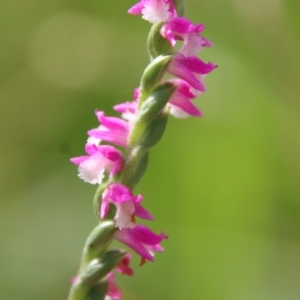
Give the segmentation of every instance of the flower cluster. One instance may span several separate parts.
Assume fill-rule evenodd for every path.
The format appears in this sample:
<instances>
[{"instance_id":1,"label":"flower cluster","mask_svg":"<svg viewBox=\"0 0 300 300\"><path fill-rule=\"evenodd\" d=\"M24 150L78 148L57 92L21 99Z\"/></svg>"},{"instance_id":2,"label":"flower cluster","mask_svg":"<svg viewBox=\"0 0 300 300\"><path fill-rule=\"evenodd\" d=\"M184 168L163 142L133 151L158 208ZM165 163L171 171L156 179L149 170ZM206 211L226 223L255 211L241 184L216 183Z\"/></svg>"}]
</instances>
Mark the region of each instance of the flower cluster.
<instances>
[{"instance_id":1,"label":"flower cluster","mask_svg":"<svg viewBox=\"0 0 300 300\"><path fill-rule=\"evenodd\" d=\"M200 35L204 28L203 24L195 25L186 18L178 16L172 0L142 0L128 10L129 14L142 14L143 18L152 23L157 22L164 22L159 33L174 47L178 41L182 41L183 44L179 51L174 54L165 71L176 78L165 80L176 88L165 108L171 114L180 118L188 116L201 116L201 112L192 101L201 93L205 91L203 80L206 74L210 73L217 66L212 63L205 63L195 55L204 47L212 46L211 42ZM128 140L138 112L139 88L135 88L133 96L134 100L114 106L115 111L121 114L121 118L106 116L104 112L96 110L95 114L100 124L99 127L88 131L89 136L85 148L87 155L73 158L70 161L78 166L79 177L86 182L100 185L105 178L110 178L122 171L124 163L124 155L117 147L126 151L128 147ZM133 249L145 260L153 261L153 252L162 250L160 243L167 236L163 234L157 235L144 225L137 225L135 217L153 221L152 215L141 206L142 195L134 196L131 190L121 183L112 181L103 192L101 207L99 214L102 220L106 217L111 205L115 206L116 212L114 217L115 225L118 229L115 234L116 239L126 244Z\"/></svg>"},{"instance_id":2,"label":"flower cluster","mask_svg":"<svg viewBox=\"0 0 300 300\"><path fill-rule=\"evenodd\" d=\"M100 185L106 176L108 181L116 174L120 173L124 164L124 160L122 152L116 148L118 146L126 149L128 137L133 123L127 120L119 118L106 116L102 111L96 110L96 115L100 123L100 127L88 131L89 137L85 146L85 151L89 155L71 158L71 162L78 165L78 176L86 182ZM131 190L121 183L112 182L107 186L102 195L102 200L99 213L100 219L105 219L112 204L115 208L116 212L114 217L115 225L118 229L114 235L115 239L127 245L137 252L141 257L143 261L153 261L153 253L159 251L164 251L159 242L168 237L162 233L158 235L145 226L136 223L136 217L148 220L153 220L152 216L141 204L143 197L142 195L134 196ZM121 111L125 114L130 112L131 103L124 103L116 106L116 111ZM127 115L127 119L132 119L136 111L136 107L131 110L132 116ZM105 141L114 145L114 146L103 144Z\"/></svg>"},{"instance_id":3,"label":"flower cluster","mask_svg":"<svg viewBox=\"0 0 300 300\"><path fill-rule=\"evenodd\" d=\"M173 116L180 118L184 118L188 116L202 116L201 111L194 105L193 100L206 90L203 81L206 75L218 67L212 63L205 63L195 55L204 48L212 46L211 42L200 34L205 28L204 24L194 24L189 20L177 14L173 0L142 0L127 10L131 14L142 14L143 18L151 23L162 22L160 33L170 44L174 48L179 40L182 44L180 48L173 56L167 68L168 73L179 78L170 80L177 88L169 102L170 112Z\"/></svg>"},{"instance_id":4,"label":"flower cluster","mask_svg":"<svg viewBox=\"0 0 300 300\"><path fill-rule=\"evenodd\" d=\"M108 116L102 111L95 111L100 126L88 131L88 139L85 146L86 155L72 158L71 162L78 166L78 176L87 183L99 185L97 195L97 213L100 220L111 220L113 230L112 237L118 241L125 244L135 251L141 258L141 264L147 261L153 261L154 252L164 251L161 242L168 237L164 233L156 234L144 225L137 223L137 218L152 221L153 217L142 205L143 195L134 195L133 188L146 169L148 149L156 144L163 134L166 123L166 116L170 114L178 118L184 118L190 116L201 116L202 114L193 101L206 90L203 82L206 75L218 67L210 62L206 63L197 57L198 52L204 48L212 46L211 42L201 35L204 28L204 24L195 24L178 14L173 0L142 0L129 9L129 14L141 14L143 18L159 28L154 39L158 44L162 41L163 47L156 45L153 56L149 51L152 60L144 73L139 87L134 89L133 100L115 105L114 109L121 117ZM114 276L111 271L107 276L108 288L107 299L120 299L120 293L114 282ZM130 256L125 256L119 265L114 268L122 274L132 275L132 270L128 267ZM177 51L174 49L178 42L182 42Z\"/></svg>"}]
</instances>

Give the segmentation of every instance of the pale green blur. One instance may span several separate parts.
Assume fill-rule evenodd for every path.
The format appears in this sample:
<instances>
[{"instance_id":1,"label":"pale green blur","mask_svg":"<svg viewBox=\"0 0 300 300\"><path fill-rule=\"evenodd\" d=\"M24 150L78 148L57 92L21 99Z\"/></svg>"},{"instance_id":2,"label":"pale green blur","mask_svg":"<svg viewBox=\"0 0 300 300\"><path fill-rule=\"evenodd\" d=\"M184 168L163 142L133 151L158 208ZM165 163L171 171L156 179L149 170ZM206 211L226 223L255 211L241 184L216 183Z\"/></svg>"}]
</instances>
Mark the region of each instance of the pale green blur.
<instances>
[{"instance_id":1,"label":"pale green blur","mask_svg":"<svg viewBox=\"0 0 300 300\"><path fill-rule=\"evenodd\" d=\"M299 100L300 63L300 1L277 0L187 0L186 15L194 21L206 23L205 36L214 42L214 47L201 52L201 58L218 64L219 68L206 78L207 91L197 102L205 117L182 120L170 119L164 138L150 153L149 168L136 191L144 194L144 205L155 215L155 222L149 224L156 232L163 231L170 236L164 243L166 251L156 256L156 263L138 267L139 259L134 258L135 277L117 276L126 300L300 300L300 104ZM96 108L112 113L112 105L132 99L132 92L148 62L145 44L150 25L139 17L127 15L126 11L136 1L124 0L0 0L0 67L0 126L1 130L0 163L0 187L1 191L0 214L0 299L58 300L67 298L71 278L76 274L81 251L87 236L96 224L92 208L92 200L96 187L82 182L77 176L76 167L69 162L69 158L84 154L86 131L99 125L93 113Z\"/></svg>"}]
</instances>

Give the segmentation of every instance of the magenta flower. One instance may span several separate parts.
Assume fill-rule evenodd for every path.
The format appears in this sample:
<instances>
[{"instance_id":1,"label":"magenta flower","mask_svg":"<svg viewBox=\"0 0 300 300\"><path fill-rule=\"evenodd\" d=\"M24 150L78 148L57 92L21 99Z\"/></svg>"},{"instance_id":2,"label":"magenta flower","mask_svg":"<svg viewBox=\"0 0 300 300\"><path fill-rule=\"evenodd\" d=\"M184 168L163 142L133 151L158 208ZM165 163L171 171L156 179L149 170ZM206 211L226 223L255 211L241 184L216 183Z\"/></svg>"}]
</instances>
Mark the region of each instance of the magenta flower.
<instances>
[{"instance_id":1,"label":"magenta flower","mask_svg":"<svg viewBox=\"0 0 300 300\"><path fill-rule=\"evenodd\" d=\"M195 89L204 92L206 89L204 85L201 81L201 76L209 73L217 67L217 66L212 63L205 63L196 56L187 57L182 54L178 53L173 56L171 61L168 66L167 70L169 73L182 79ZM200 75L200 80L196 77Z\"/></svg>"},{"instance_id":2,"label":"magenta flower","mask_svg":"<svg viewBox=\"0 0 300 300\"><path fill-rule=\"evenodd\" d=\"M127 274L125 275L131 276L133 275L133 271L129 266L131 259L132 258L130 253L126 253L126 254L119 263L116 268L117 271L122 274Z\"/></svg>"},{"instance_id":3,"label":"magenta flower","mask_svg":"<svg viewBox=\"0 0 300 300\"><path fill-rule=\"evenodd\" d=\"M96 110L96 115L101 125L98 128L87 131L89 136L103 141L112 143L122 147L127 147L127 141L130 129L130 123L122 119L114 117L109 117L105 116L104 112Z\"/></svg>"},{"instance_id":4,"label":"magenta flower","mask_svg":"<svg viewBox=\"0 0 300 300\"><path fill-rule=\"evenodd\" d=\"M123 185L118 183L114 183L109 186L104 192L102 198L102 202L100 210L100 216L102 219L108 214L110 204L114 204L116 207L116 214L114 218L116 226L120 229L128 228L132 228L136 226L134 218L136 216L143 219L149 220L153 220L152 216L147 210L143 208L140 204L143 198L142 195L134 196L129 188Z\"/></svg>"},{"instance_id":5,"label":"magenta flower","mask_svg":"<svg viewBox=\"0 0 300 300\"><path fill-rule=\"evenodd\" d=\"M120 151L111 146L105 145L98 146L94 144L87 143L85 149L89 155L72 158L69 160L73 163L79 166L78 169L78 176L84 181L93 184L100 184L104 176L104 171L108 172L111 176L115 174L121 170L123 163L123 157Z\"/></svg>"},{"instance_id":6,"label":"magenta flower","mask_svg":"<svg viewBox=\"0 0 300 300\"><path fill-rule=\"evenodd\" d=\"M199 117L202 116L202 112L193 104L191 100L195 99L199 95L199 91L194 90L187 82L181 79L174 79L168 81L177 87L176 91L173 94L168 103L170 114L177 118L185 118L189 116L195 116Z\"/></svg>"},{"instance_id":7,"label":"magenta flower","mask_svg":"<svg viewBox=\"0 0 300 300\"><path fill-rule=\"evenodd\" d=\"M143 19L144 19L152 23L159 22L165 22L169 20L177 15L176 12L175 7L172 0L141 0L136 4L129 9L127 13L134 14L142 14Z\"/></svg>"},{"instance_id":8,"label":"magenta flower","mask_svg":"<svg viewBox=\"0 0 300 300\"><path fill-rule=\"evenodd\" d=\"M209 47L213 44L207 39L199 35L205 28L204 24L197 25L193 23L187 19L183 17L175 17L170 20L164 24L161 30L162 36L166 38L174 48L177 39L183 41L183 45L179 51L181 53L187 56L196 55L199 51L203 49L203 47Z\"/></svg>"},{"instance_id":9,"label":"magenta flower","mask_svg":"<svg viewBox=\"0 0 300 300\"><path fill-rule=\"evenodd\" d=\"M128 228L115 231L114 237L119 241L125 244L134 250L138 254L140 255L143 260L149 261L153 262L154 260L153 255L154 257L154 252L160 252L164 250L160 244L162 240L166 239L168 237L163 233L158 235L152 232L150 229L143 225L139 224L132 228Z\"/></svg>"}]
</instances>

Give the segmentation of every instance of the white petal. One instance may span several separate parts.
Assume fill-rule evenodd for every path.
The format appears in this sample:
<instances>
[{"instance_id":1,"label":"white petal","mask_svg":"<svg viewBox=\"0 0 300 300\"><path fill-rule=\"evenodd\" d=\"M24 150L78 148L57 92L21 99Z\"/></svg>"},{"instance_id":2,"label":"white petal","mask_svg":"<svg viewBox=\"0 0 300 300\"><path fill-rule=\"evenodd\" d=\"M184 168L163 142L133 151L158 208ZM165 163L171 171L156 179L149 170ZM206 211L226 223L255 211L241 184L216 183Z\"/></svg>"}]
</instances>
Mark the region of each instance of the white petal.
<instances>
[{"instance_id":1,"label":"white petal","mask_svg":"<svg viewBox=\"0 0 300 300\"><path fill-rule=\"evenodd\" d=\"M130 122L131 123L133 123L136 117L136 114L129 112L125 112L122 114L122 118Z\"/></svg>"},{"instance_id":2,"label":"white petal","mask_svg":"<svg viewBox=\"0 0 300 300\"><path fill-rule=\"evenodd\" d=\"M132 228L136 225L132 222L132 216L134 213L135 209L134 205L132 201L125 201L127 202L117 203L113 203L116 205L117 209L115 217L116 227L119 227L120 229L125 228Z\"/></svg>"},{"instance_id":3,"label":"white petal","mask_svg":"<svg viewBox=\"0 0 300 300\"><path fill-rule=\"evenodd\" d=\"M151 0L144 4L146 5L145 6L143 10L142 9L143 18L148 21L152 23L159 22L166 22L171 16L171 14L168 9L169 9L169 5L163 1L161 0Z\"/></svg>"},{"instance_id":4,"label":"white petal","mask_svg":"<svg viewBox=\"0 0 300 300\"><path fill-rule=\"evenodd\" d=\"M197 53L203 49L202 43L202 38L199 34L195 32L192 32L185 35L183 45L179 52L187 56L192 56L197 55Z\"/></svg>"},{"instance_id":5,"label":"white petal","mask_svg":"<svg viewBox=\"0 0 300 300\"><path fill-rule=\"evenodd\" d=\"M97 159L93 159L92 157L80 164L78 170L79 174L77 175L84 181L93 184L99 184L101 183L104 176L105 166L102 160Z\"/></svg>"},{"instance_id":6,"label":"white petal","mask_svg":"<svg viewBox=\"0 0 300 300\"><path fill-rule=\"evenodd\" d=\"M176 118L184 119L185 118L189 117L190 115L188 114L180 108L177 106L170 104L168 104L170 108L169 109L170 114L174 116Z\"/></svg>"},{"instance_id":7,"label":"white petal","mask_svg":"<svg viewBox=\"0 0 300 300\"><path fill-rule=\"evenodd\" d=\"M87 140L88 145L89 144L93 144L98 146L101 142L101 140L97 138L93 137L89 137Z\"/></svg>"}]
</instances>

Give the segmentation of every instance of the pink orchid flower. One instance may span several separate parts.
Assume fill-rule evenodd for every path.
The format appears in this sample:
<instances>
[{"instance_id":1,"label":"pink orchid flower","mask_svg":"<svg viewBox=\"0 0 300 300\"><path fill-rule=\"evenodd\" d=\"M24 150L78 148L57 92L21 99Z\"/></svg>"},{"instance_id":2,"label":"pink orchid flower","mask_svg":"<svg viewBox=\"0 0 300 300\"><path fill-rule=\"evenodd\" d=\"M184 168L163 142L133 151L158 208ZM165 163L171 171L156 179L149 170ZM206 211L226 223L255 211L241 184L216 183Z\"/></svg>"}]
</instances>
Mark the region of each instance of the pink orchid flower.
<instances>
[{"instance_id":1,"label":"pink orchid flower","mask_svg":"<svg viewBox=\"0 0 300 300\"><path fill-rule=\"evenodd\" d=\"M154 260L153 255L154 257L154 252L159 252L163 251L162 245L161 247L160 242L168 237L163 233L157 235L144 225L139 224L132 228L128 228L116 231L114 235L115 239L125 244L135 251L136 253L140 255L143 260L149 261L153 262Z\"/></svg>"},{"instance_id":2,"label":"pink orchid flower","mask_svg":"<svg viewBox=\"0 0 300 300\"><path fill-rule=\"evenodd\" d=\"M135 217L137 217L148 220L153 220L152 216L147 210L143 208L140 204L143 198L141 195L134 196L129 188L123 185L118 183L114 183L109 186L104 192L102 198L102 202L100 210L100 216L103 220L108 213L110 204L114 204L116 207L116 214L114 218L116 226L120 229L128 228L132 228L136 226L135 221Z\"/></svg>"},{"instance_id":3,"label":"pink orchid flower","mask_svg":"<svg viewBox=\"0 0 300 300\"><path fill-rule=\"evenodd\" d=\"M84 181L93 184L100 184L104 176L104 172L107 172L111 175L118 173L121 169L123 165L123 157L122 153L113 147L108 145L102 145L98 146L94 144L87 143L85 149L89 156L81 156L69 159L70 161L78 166L78 176Z\"/></svg>"}]
</instances>

